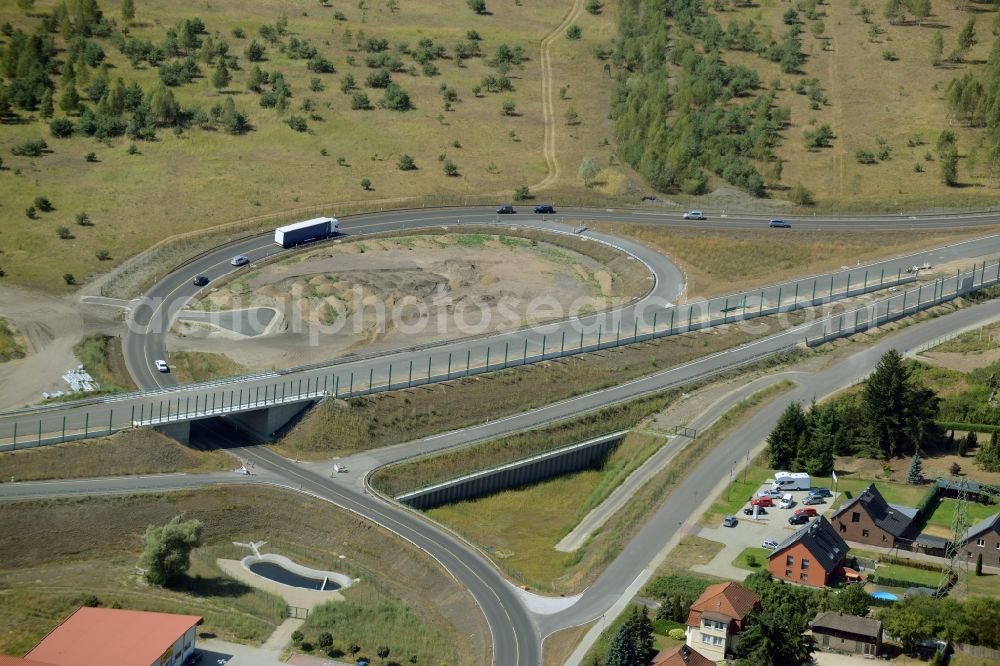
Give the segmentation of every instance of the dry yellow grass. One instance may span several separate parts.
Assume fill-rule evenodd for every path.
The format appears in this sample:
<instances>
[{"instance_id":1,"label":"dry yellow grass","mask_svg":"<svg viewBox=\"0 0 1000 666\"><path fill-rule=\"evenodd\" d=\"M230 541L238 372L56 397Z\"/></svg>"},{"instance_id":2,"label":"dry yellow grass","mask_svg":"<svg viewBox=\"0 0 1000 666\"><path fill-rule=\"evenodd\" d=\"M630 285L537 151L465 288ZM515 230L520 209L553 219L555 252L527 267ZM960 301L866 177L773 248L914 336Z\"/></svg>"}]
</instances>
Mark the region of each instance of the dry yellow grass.
<instances>
[{"instance_id":1,"label":"dry yellow grass","mask_svg":"<svg viewBox=\"0 0 1000 666\"><path fill-rule=\"evenodd\" d=\"M12 479L19 481L60 478L73 478L171 472L204 472L232 469L237 466L234 459L222 452L206 452L193 450L151 429L138 429L120 432L112 436L62 444L0 453L0 480L5 481Z\"/></svg>"},{"instance_id":2,"label":"dry yellow grass","mask_svg":"<svg viewBox=\"0 0 1000 666\"><path fill-rule=\"evenodd\" d=\"M802 183L816 194L819 203L845 209L894 211L923 207L984 205L997 200L999 181L990 178L986 149L975 150L982 132L959 125L950 118L942 95L950 80L976 68L970 63L932 67L929 46L935 30L944 30L945 56L953 49L958 31L970 16L976 15L979 42L967 56L968 61L986 60L993 39L988 30L995 14L978 10L980 5L939 2L933 4L934 15L921 24L890 25L882 15L884 2L853 1L821 3L818 8L825 31L820 39L811 34L812 21L803 19L803 50L808 56L801 75L782 74L776 64L749 54L726 52L727 61L744 63L758 71L765 86L779 79L778 105L791 107L792 121L777 152L784 161L783 184ZM955 131L962 156L959 180L973 187L951 189L940 182L938 162L924 160L943 128ZM788 30L781 16L791 5L775 0L766 0L750 9L722 13L718 18L725 27L732 18L752 19L776 36ZM790 87L802 77L816 77L831 103L816 110L810 109L808 97L794 93ZM801 134L813 124L829 123L837 136L831 147L808 152ZM887 139L892 159L868 166L857 163L854 153L859 149L877 152L879 135ZM869 41L869 24L863 23L859 10L866 5L874 12L872 21L885 31L873 42ZM925 145L907 146L910 136L920 136ZM896 61L883 60L883 50L895 51ZM913 166L919 163L925 167L925 173L915 173Z\"/></svg>"},{"instance_id":3,"label":"dry yellow grass","mask_svg":"<svg viewBox=\"0 0 1000 666\"><path fill-rule=\"evenodd\" d=\"M758 230L720 230L648 225L598 223L593 227L635 239L664 253L685 270L688 297L705 297L731 293L737 290L767 285L794 278L838 269L845 264L853 265L917 250L935 247L988 233L983 229L967 229L959 231L926 231L901 233L886 231L836 231L796 230L795 234L782 234L778 243L774 233L764 225Z\"/></svg>"},{"instance_id":4,"label":"dry yellow grass","mask_svg":"<svg viewBox=\"0 0 1000 666\"><path fill-rule=\"evenodd\" d=\"M0 125L0 147L7 169L0 181L0 202L8 223L3 264L9 282L54 291L68 290L61 275L71 271L80 283L167 236L261 214L342 201L368 201L372 208L491 196L507 200L516 186L538 184L548 173L543 153L540 44L574 6L569 0L490 3L490 16L476 16L462 0L411 0L392 12L384 1L368 3L365 11L353 4L322 7L312 0L203 3L186 1L141 4L131 34L160 43L166 29L186 18L201 17L215 40L225 39L241 64L228 91L255 129L242 138L193 128L177 136L165 127L156 142L139 142L140 155L127 155L128 138L121 138L104 145L89 138L52 139L44 122ZM581 11L582 40L555 39L553 48L557 152L562 174L552 191L581 192L575 173L583 154L605 165L614 147L599 145L603 136L612 139L606 111L612 83L589 51L614 34L614 13L610 8L597 17ZM414 47L425 36L448 47L449 58L437 61L439 76L392 75L411 96L416 108L404 114L386 110L352 111L338 81L350 71L362 87L369 70L354 43L359 33ZM244 89L251 65L242 53L261 25L275 22L283 11L288 17L290 34L307 40L334 63L338 73L317 75L271 46L263 70L282 72L294 93L286 115L258 106L258 96ZM529 59L512 73L515 92L474 96L471 89L494 70L485 63L501 42L523 47ZM183 105L199 104L205 110L225 99L210 86L210 70L203 65L205 77L173 90ZM158 83L155 69L133 69L109 42L104 42L112 75L139 81L147 90ZM10 147L21 139L44 136L54 152L39 158L10 157ZM451 50L472 29L480 31L483 56L458 65ZM310 120L308 133L293 132L285 123L290 113L309 116L298 109L308 97L323 120ZM0 9L0 19L33 32L37 22L9 4ZM23 212L39 194L50 198L57 210L30 221ZM458 90L461 101L445 112L439 88L443 83ZM403 152L415 157L418 171L400 172L395 163ZM439 154L459 165L460 177L443 175ZM583 124L569 129L562 116L572 105ZM96 226L76 227L72 215L86 210ZM516 102L518 116L501 116L500 105L505 98ZM60 241L54 232L59 224L71 227L77 239ZM33 14L51 11L57 0L39 0ZM99 262L94 255L99 248L110 251L111 261ZM312 93L308 81L319 77L326 89ZM84 154L96 151L98 163L85 163ZM236 26L247 32L244 40L230 35ZM368 193L358 183L369 178L375 187ZM342 11L347 21L334 21L334 11ZM560 87L567 87L567 100L558 99ZM381 91L366 89L374 103ZM105 13L117 15L117 6L105 6Z\"/></svg>"},{"instance_id":5,"label":"dry yellow grass","mask_svg":"<svg viewBox=\"0 0 1000 666\"><path fill-rule=\"evenodd\" d=\"M182 384L234 376L244 373L246 369L222 353L179 351L170 353L168 359L172 372L177 382Z\"/></svg>"}]
</instances>

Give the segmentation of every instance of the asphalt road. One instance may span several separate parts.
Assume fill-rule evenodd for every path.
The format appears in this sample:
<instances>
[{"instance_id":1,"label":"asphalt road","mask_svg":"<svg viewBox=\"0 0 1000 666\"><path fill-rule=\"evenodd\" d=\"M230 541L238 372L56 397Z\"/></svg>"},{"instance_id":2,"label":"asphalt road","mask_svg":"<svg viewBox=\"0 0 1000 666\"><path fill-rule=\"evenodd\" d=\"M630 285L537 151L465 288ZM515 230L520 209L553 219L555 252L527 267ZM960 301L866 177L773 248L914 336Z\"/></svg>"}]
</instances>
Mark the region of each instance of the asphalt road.
<instances>
[{"instance_id":1,"label":"asphalt road","mask_svg":"<svg viewBox=\"0 0 1000 666\"><path fill-rule=\"evenodd\" d=\"M621 595L622 590L644 575L652 552L657 552L683 521L683 509L710 480L729 468L701 464L655 515L601 577L567 611L534 618L502 575L472 548L414 515L260 449L241 449L241 456L257 461L260 475L251 480L300 489L371 519L425 549L467 586L481 607L493 634L494 664L540 664L539 636L601 616ZM815 322L760 341L625 384L469 429L371 453L373 460L384 463L519 430L685 382L740 361L782 349L820 331L823 324ZM172 273L146 295L152 306L133 309L134 332L124 343L127 365L141 387L163 387L171 379L153 370L152 359L164 357L165 335L174 316L197 290L190 281L197 273L216 279L234 270L227 261L237 253L258 261L281 250L267 237L255 237L201 256ZM346 382L347 373L384 380L411 364L414 357L428 361L427 375L440 373L443 356L464 356L472 366L506 354L512 343L539 350L570 321L548 326L546 332L527 330L435 346L430 359L426 350L401 350L370 359L336 363L334 379ZM649 323L650 306L658 313L680 294L683 277L669 261L639 244L587 231L585 237L619 246L647 265L654 277L650 294L635 304L589 318L621 329ZM167 489L250 480L232 473L200 476L176 475L0 486L0 497L41 496ZM878 272L882 280L913 264L946 262L968 257L1000 254L1000 237L991 237L820 277L831 294L850 285L868 284ZM453 227L497 222L497 216L482 209L451 209L431 211L402 211L343 220L345 233L397 230L445 224ZM86 412L98 427L106 413L112 425L116 406L120 417L150 398L124 396L101 401L101 407L66 404L27 414L0 415L0 428L19 422L30 426L40 413L50 420ZM734 304L761 308L784 305L794 287L795 303L810 285L816 295L816 283L810 278L705 304L702 314L709 318ZM816 218L792 221L794 228L851 228L856 224L869 228L906 229L970 225L968 216L848 222ZM275 378L271 372L255 378L208 387L168 389L168 396L178 402L195 394L208 405L208 397L234 400L234 392L269 386ZM678 216L651 213L583 210L562 212L556 217L575 220L634 221L661 224L679 223ZM936 338L954 316L963 320L983 315L983 305L908 330L931 331ZM498 218L503 224L528 224L565 232L577 230L533 216L512 215ZM331 373L329 367L282 374L283 382L318 381ZM766 218L720 218L702 224L732 228L766 224ZM985 214L972 222L994 225L1000 218ZM859 366L848 364L847 369L871 368L871 358ZM224 427L212 436L232 437ZM810 384L815 394L827 383ZM827 384L836 384L839 375L830 375ZM755 431L743 431L749 441Z\"/></svg>"}]
</instances>

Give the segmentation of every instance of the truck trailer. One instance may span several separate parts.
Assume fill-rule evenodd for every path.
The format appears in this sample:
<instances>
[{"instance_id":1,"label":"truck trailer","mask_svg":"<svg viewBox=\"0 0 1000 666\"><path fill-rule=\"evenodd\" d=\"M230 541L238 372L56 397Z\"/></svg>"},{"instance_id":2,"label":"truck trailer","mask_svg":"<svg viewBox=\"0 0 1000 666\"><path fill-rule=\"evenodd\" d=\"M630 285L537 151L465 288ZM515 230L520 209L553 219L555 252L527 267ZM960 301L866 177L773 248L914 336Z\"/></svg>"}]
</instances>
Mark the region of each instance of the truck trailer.
<instances>
[{"instance_id":1,"label":"truck trailer","mask_svg":"<svg viewBox=\"0 0 1000 666\"><path fill-rule=\"evenodd\" d=\"M307 242L329 238L339 232L339 220L325 216L280 227L275 230L274 242L284 248L292 247Z\"/></svg>"}]
</instances>

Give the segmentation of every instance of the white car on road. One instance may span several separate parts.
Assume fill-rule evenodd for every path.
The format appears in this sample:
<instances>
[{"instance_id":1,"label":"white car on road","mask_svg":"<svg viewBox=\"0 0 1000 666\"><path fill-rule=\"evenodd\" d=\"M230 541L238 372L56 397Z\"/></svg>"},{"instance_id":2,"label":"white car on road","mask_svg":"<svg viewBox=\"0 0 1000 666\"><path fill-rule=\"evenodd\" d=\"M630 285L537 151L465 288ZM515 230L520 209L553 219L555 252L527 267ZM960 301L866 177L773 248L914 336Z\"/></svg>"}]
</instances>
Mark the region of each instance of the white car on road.
<instances>
[{"instance_id":1,"label":"white car on road","mask_svg":"<svg viewBox=\"0 0 1000 666\"><path fill-rule=\"evenodd\" d=\"M773 550L777 548L778 544L775 540L768 539L762 542L762 547L769 550Z\"/></svg>"},{"instance_id":2,"label":"white car on road","mask_svg":"<svg viewBox=\"0 0 1000 666\"><path fill-rule=\"evenodd\" d=\"M698 210L692 210L683 214L683 219L688 220L705 220L707 219L705 215L702 211Z\"/></svg>"},{"instance_id":3,"label":"white car on road","mask_svg":"<svg viewBox=\"0 0 1000 666\"><path fill-rule=\"evenodd\" d=\"M230 263L234 266L241 266L245 265L249 263L248 257L241 255L237 255L231 259Z\"/></svg>"},{"instance_id":4,"label":"white car on road","mask_svg":"<svg viewBox=\"0 0 1000 666\"><path fill-rule=\"evenodd\" d=\"M169 367L167 363L163 360L154 360L154 365L159 372L164 373L169 372Z\"/></svg>"}]
</instances>

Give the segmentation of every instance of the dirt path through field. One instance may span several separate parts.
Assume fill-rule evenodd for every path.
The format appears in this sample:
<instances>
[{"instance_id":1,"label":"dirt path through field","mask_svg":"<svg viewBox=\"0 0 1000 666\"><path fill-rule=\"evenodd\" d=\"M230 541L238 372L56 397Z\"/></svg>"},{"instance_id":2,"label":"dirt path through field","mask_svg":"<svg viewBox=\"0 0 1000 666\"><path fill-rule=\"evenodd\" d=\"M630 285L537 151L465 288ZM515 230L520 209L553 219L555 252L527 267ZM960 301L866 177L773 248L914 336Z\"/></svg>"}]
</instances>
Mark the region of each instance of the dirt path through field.
<instances>
[{"instance_id":1,"label":"dirt path through field","mask_svg":"<svg viewBox=\"0 0 1000 666\"><path fill-rule=\"evenodd\" d=\"M544 179L530 188L534 191L544 190L558 181L560 174L560 168L556 153L555 116L553 98L553 82L551 58L551 44L576 20L583 8L583 0L574 0L573 5L561 23L542 40L540 50L542 70L542 91L544 126L543 152L547 165L549 173Z\"/></svg>"}]
</instances>

